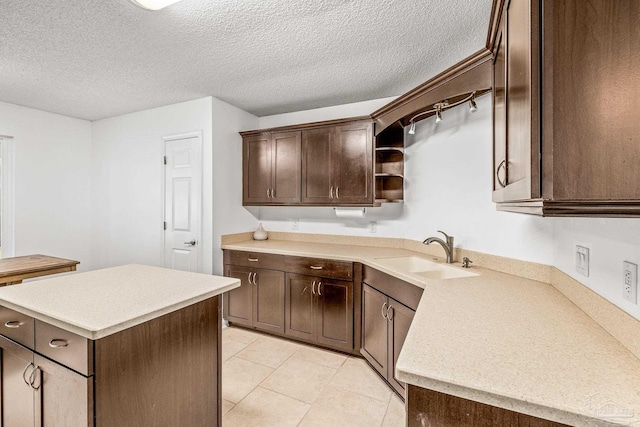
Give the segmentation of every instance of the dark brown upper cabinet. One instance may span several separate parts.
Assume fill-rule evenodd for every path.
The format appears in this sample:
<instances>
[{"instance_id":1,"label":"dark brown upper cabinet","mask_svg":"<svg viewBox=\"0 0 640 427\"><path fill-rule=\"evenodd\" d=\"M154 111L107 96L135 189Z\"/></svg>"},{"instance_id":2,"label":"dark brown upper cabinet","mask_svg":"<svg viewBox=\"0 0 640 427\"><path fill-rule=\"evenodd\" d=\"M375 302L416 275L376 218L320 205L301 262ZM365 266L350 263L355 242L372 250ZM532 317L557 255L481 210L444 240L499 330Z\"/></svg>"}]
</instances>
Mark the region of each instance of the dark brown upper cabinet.
<instances>
[{"instance_id":1,"label":"dark brown upper cabinet","mask_svg":"<svg viewBox=\"0 0 640 427\"><path fill-rule=\"evenodd\" d=\"M262 134L248 136L243 139L243 205L266 204L283 204L298 203L300 199L300 179L301 175L300 162L301 136L300 132L282 132L284 133Z\"/></svg>"},{"instance_id":2,"label":"dark brown upper cabinet","mask_svg":"<svg viewBox=\"0 0 640 427\"><path fill-rule=\"evenodd\" d=\"M254 131L242 132L243 140L243 206L265 205L340 206L370 206L374 205L373 124L369 118L353 118Z\"/></svg>"},{"instance_id":3,"label":"dark brown upper cabinet","mask_svg":"<svg viewBox=\"0 0 640 427\"><path fill-rule=\"evenodd\" d=\"M605 216L640 217L640 168L635 167L640 161L640 121L635 117L640 108L640 55L640 4L633 0L594 0L587 3L582 0L495 0L488 46L493 52L494 129L493 198L500 210L548 216Z\"/></svg>"},{"instance_id":4,"label":"dark brown upper cabinet","mask_svg":"<svg viewBox=\"0 0 640 427\"><path fill-rule=\"evenodd\" d=\"M306 130L302 132L302 179L303 185L302 204L324 204L328 205L361 204L369 205L373 203L373 126L370 120L350 124L317 129Z\"/></svg>"}]
</instances>

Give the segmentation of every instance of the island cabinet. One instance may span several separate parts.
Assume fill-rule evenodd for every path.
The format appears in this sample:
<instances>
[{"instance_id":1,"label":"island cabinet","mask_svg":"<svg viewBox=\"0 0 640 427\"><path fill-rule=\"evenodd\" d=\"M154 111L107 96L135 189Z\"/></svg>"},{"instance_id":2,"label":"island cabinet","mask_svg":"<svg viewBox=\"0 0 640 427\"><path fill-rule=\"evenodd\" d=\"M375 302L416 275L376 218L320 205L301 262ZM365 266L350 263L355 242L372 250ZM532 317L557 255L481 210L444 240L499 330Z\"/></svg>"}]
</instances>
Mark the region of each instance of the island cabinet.
<instances>
[{"instance_id":1,"label":"island cabinet","mask_svg":"<svg viewBox=\"0 0 640 427\"><path fill-rule=\"evenodd\" d=\"M53 426L76 427L80 426L205 425L219 425L220 369L219 358L220 325L218 321L220 297L216 296L152 320L96 340L91 340L7 308L0 306L0 356L1 370L0 418L3 426Z\"/></svg>"},{"instance_id":2,"label":"island cabinet","mask_svg":"<svg viewBox=\"0 0 640 427\"><path fill-rule=\"evenodd\" d=\"M637 53L640 36L640 4L634 0L596 0L588 2L588 8L583 0L545 1L541 0L495 0L493 23L489 44L493 52L493 127L494 133L493 200L501 210L549 216L640 216L640 169L629 166L640 162L640 123L633 112L640 110L640 58Z\"/></svg>"},{"instance_id":3,"label":"island cabinet","mask_svg":"<svg viewBox=\"0 0 640 427\"><path fill-rule=\"evenodd\" d=\"M242 280L242 286L224 294L224 318L232 324L246 327L345 352L359 354L359 346L355 346L360 340L359 280L361 276L360 264L344 261L229 250L224 250L225 275ZM260 283L266 277L270 278L264 290L260 290Z\"/></svg>"},{"instance_id":4,"label":"island cabinet","mask_svg":"<svg viewBox=\"0 0 640 427\"><path fill-rule=\"evenodd\" d=\"M243 132L243 206L280 205L327 206L372 206L374 202L373 135L373 125L370 118L361 117Z\"/></svg>"},{"instance_id":5,"label":"island cabinet","mask_svg":"<svg viewBox=\"0 0 640 427\"><path fill-rule=\"evenodd\" d=\"M417 286L407 283L369 267L365 266L363 272L362 301L362 340L361 353L373 368L389 383L398 394L404 398L405 392L405 384L396 379L395 372L395 366L412 321L423 290Z\"/></svg>"},{"instance_id":6,"label":"island cabinet","mask_svg":"<svg viewBox=\"0 0 640 427\"><path fill-rule=\"evenodd\" d=\"M296 203L300 202L301 168L300 161L301 151L301 132L283 132L270 134L261 134L245 137L243 143L243 201L244 205L253 204L281 204Z\"/></svg>"}]
</instances>

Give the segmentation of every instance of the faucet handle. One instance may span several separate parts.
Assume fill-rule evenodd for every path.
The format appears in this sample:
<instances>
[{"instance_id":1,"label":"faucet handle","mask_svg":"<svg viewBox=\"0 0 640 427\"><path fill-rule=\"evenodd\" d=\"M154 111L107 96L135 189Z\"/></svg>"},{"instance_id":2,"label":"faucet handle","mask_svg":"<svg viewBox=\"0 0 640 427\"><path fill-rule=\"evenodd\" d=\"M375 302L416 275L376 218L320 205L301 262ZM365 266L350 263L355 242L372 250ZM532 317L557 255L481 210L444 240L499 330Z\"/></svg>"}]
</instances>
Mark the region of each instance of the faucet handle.
<instances>
[{"instance_id":1,"label":"faucet handle","mask_svg":"<svg viewBox=\"0 0 640 427\"><path fill-rule=\"evenodd\" d=\"M474 262L467 257L464 257L463 260L462 267L466 268L470 268L470 264Z\"/></svg>"}]
</instances>

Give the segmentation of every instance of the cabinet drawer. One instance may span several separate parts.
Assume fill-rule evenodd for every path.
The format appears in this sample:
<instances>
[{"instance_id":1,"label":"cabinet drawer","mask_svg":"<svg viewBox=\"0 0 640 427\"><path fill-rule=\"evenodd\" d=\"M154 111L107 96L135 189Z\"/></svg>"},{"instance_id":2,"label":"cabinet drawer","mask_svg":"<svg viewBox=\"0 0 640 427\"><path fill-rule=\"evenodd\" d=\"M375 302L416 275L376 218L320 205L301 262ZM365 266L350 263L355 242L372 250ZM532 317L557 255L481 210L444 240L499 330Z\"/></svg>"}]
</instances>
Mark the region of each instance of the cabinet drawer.
<instances>
[{"instance_id":1,"label":"cabinet drawer","mask_svg":"<svg viewBox=\"0 0 640 427\"><path fill-rule=\"evenodd\" d=\"M284 264L284 255L280 255L263 253L239 251L225 251L225 264L270 269L283 270Z\"/></svg>"},{"instance_id":2,"label":"cabinet drawer","mask_svg":"<svg viewBox=\"0 0 640 427\"><path fill-rule=\"evenodd\" d=\"M36 320L35 327L35 351L48 357L59 363L68 367L84 375L88 376L93 374L93 341L62 329L48 324L42 321Z\"/></svg>"},{"instance_id":3,"label":"cabinet drawer","mask_svg":"<svg viewBox=\"0 0 640 427\"><path fill-rule=\"evenodd\" d=\"M329 260L317 258L295 257L286 257L286 271L294 273L314 276L335 278L340 279L353 280L353 262Z\"/></svg>"},{"instance_id":4,"label":"cabinet drawer","mask_svg":"<svg viewBox=\"0 0 640 427\"><path fill-rule=\"evenodd\" d=\"M5 307L0 307L0 333L5 336L31 349L34 349L34 319L31 317L12 310Z\"/></svg>"}]
</instances>

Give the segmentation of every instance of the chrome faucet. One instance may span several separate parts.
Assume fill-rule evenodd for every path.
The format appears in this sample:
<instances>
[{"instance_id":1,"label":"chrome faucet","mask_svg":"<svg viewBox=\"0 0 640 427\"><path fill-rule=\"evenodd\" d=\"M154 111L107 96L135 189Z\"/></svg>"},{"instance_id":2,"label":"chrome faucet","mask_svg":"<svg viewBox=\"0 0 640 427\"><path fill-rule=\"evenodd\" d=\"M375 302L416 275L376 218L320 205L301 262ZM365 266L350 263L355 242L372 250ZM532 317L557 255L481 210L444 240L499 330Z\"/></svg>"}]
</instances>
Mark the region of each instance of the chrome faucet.
<instances>
[{"instance_id":1,"label":"chrome faucet","mask_svg":"<svg viewBox=\"0 0 640 427\"><path fill-rule=\"evenodd\" d=\"M445 251L446 255L446 263L453 263L454 237L448 235L442 231L437 231L442 234L446 237L446 242L441 239L437 237L430 237L424 240L422 244L428 245L435 242L441 245Z\"/></svg>"}]
</instances>

